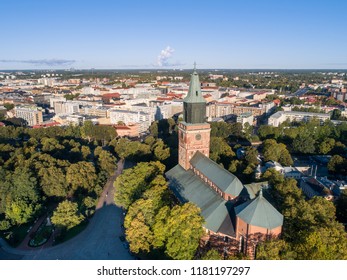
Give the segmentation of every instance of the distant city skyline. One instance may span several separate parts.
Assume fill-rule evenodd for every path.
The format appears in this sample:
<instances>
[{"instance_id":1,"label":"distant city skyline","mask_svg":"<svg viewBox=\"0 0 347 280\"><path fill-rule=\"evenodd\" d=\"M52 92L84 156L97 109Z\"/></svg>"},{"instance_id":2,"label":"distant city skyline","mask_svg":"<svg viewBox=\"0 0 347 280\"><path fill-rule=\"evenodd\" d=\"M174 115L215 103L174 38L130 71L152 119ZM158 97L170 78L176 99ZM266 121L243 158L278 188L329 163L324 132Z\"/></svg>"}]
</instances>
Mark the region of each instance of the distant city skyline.
<instances>
[{"instance_id":1,"label":"distant city skyline","mask_svg":"<svg viewBox=\"0 0 347 280\"><path fill-rule=\"evenodd\" d=\"M19 0L0 3L0 24L2 28L0 50L0 70L25 69L65 69L69 68L84 69L164 69L168 68L191 69L195 60L199 69L347 69L347 42L344 19L347 3L335 0L327 1L287 1L275 1L271 0L253 1L216 0L212 2L179 0L170 2L156 0L140 1L81 0L71 1L64 0L57 2L36 0L30 1Z\"/></svg>"}]
</instances>

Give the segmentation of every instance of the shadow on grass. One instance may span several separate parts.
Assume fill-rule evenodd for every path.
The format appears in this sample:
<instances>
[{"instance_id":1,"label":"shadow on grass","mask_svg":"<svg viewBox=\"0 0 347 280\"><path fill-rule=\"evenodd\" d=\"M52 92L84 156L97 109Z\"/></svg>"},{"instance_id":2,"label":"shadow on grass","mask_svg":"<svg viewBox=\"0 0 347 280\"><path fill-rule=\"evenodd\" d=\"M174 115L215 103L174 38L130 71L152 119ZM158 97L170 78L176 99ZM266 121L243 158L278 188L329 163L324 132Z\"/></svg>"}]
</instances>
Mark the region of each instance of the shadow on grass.
<instances>
[{"instance_id":1,"label":"shadow on grass","mask_svg":"<svg viewBox=\"0 0 347 280\"><path fill-rule=\"evenodd\" d=\"M11 229L3 231L0 232L0 237L1 237L8 242L8 244L12 246L13 247L17 247L23 241L27 234L29 229L32 224L33 223L29 223L18 226L15 226L11 227Z\"/></svg>"},{"instance_id":2,"label":"shadow on grass","mask_svg":"<svg viewBox=\"0 0 347 280\"><path fill-rule=\"evenodd\" d=\"M54 245L59 245L57 244L63 243L71 239L76 236L80 233L87 227L89 222L87 221L85 221L80 224L68 230L63 230L56 239Z\"/></svg>"}]
</instances>

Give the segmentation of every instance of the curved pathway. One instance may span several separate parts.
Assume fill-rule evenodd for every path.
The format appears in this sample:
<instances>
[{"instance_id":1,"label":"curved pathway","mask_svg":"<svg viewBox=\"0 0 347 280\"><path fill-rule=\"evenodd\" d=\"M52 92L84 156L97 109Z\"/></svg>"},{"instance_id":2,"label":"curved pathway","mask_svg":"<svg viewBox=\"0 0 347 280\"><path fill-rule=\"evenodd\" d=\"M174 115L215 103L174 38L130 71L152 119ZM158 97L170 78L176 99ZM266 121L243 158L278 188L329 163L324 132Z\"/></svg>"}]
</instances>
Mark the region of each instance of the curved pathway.
<instances>
[{"instance_id":1,"label":"curved pathway","mask_svg":"<svg viewBox=\"0 0 347 280\"><path fill-rule=\"evenodd\" d=\"M123 233L121 227L123 220L123 212L121 208L117 207L114 203L114 190L113 183L118 175L123 171L124 161L119 161L117 170L113 176L111 176L105 186L96 208L96 212L85 230L75 237L61 244L49 248L45 248L28 250L21 250L12 248L4 241L0 238L0 259L25 259L30 260L34 259L45 260L52 260L56 259L67 260L125 260L134 259L129 253L119 238Z\"/></svg>"}]
</instances>

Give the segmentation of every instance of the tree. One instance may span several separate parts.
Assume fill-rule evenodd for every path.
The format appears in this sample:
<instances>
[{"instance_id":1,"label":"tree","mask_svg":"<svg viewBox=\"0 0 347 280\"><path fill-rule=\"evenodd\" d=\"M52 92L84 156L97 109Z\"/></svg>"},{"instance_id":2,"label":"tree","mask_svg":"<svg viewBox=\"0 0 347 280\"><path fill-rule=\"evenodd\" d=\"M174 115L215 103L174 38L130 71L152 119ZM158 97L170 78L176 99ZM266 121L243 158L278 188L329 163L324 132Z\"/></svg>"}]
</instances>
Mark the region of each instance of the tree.
<instances>
[{"instance_id":1,"label":"tree","mask_svg":"<svg viewBox=\"0 0 347 280\"><path fill-rule=\"evenodd\" d=\"M151 148L151 150L156 142L156 138L152 136L147 136L145 139L145 144L149 145Z\"/></svg>"},{"instance_id":2,"label":"tree","mask_svg":"<svg viewBox=\"0 0 347 280\"><path fill-rule=\"evenodd\" d=\"M230 146L228 144L223 138L219 137L211 137L210 142L210 158L214 161L218 163L222 162L226 164L230 162L230 160L235 154L232 150Z\"/></svg>"},{"instance_id":3,"label":"tree","mask_svg":"<svg viewBox=\"0 0 347 280\"><path fill-rule=\"evenodd\" d=\"M92 215L97 204L97 199L94 198L90 196L86 196L83 200L83 206L85 215L88 216Z\"/></svg>"},{"instance_id":4,"label":"tree","mask_svg":"<svg viewBox=\"0 0 347 280\"><path fill-rule=\"evenodd\" d=\"M143 194L142 198L138 199L129 207L124 223L124 224L127 229L131 222L139 213L143 214L145 224L152 228L154 223L155 217L160 209L166 205L168 205L170 202L168 198L169 194L167 184L166 182L162 185L158 184L158 177L162 177L165 180L163 176L159 175L149 184L153 186L146 190Z\"/></svg>"},{"instance_id":5,"label":"tree","mask_svg":"<svg viewBox=\"0 0 347 280\"><path fill-rule=\"evenodd\" d=\"M253 131L253 127L254 126L250 125L248 122L244 124L243 128L243 132L244 136L247 140L251 140Z\"/></svg>"},{"instance_id":6,"label":"tree","mask_svg":"<svg viewBox=\"0 0 347 280\"><path fill-rule=\"evenodd\" d=\"M325 227L318 227L313 230L309 231L302 232L301 241L294 245L294 250L297 254L297 259L304 260L347 260L347 235L342 225L335 222L333 222L329 228Z\"/></svg>"},{"instance_id":7,"label":"tree","mask_svg":"<svg viewBox=\"0 0 347 280\"><path fill-rule=\"evenodd\" d=\"M203 233L202 227L204 220L200 213L200 209L192 203L187 203L181 206L176 205L170 211L168 207L163 207L159 212L156 218L156 224L153 226L154 230L154 246L164 246L166 254L173 259L182 260L187 260L192 259L199 245L199 241Z\"/></svg>"},{"instance_id":8,"label":"tree","mask_svg":"<svg viewBox=\"0 0 347 280\"><path fill-rule=\"evenodd\" d=\"M91 154L90 148L87 146L83 145L81 148L81 150L82 156L84 160L87 160Z\"/></svg>"},{"instance_id":9,"label":"tree","mask_svg":"<svg viewBox=\"0 0 347 280\"><path fill-rule=\"evenodd\" d=\"M57 139L45 137L46 138L41 139L42 149L43 152L53 152L57 150L63 150L65 147L59 143L59 141Z\"/></svg>"},{"instance_id":10,"label":"tree","mask_svg":"<svg viewBox=\"0 0 347 280\"><path fill-rule=\"evenodd\" d=\"M129 242L129 246L131 251L135 253L139 253L140 251L145 252L149 252L153 241L153 234L149 227L145 224L145 219L142 213L140 212L130 221L125 233L126 233L127 239Z\"/></svg>"},{"instance_id":11,"label":"tree","mask_svg":"<svg viewBox=\"0 0 347 280\"><path fill-rule=\"evenodd\" d=\"M156 137L154 138L158 137L158 121L155 121L154 123L153 121L149 128L150 134L154 137Z\"/></svg>"},{"instance_id":12,"label":"tree","mask_svg":"<svg viewBox=\"0 0 347 280\"><path fill-rule=\"evenodd\" d=\"M342 223L347 223L347 191L345 188L341 193L336 203L336 214L337 220L341 222Z\"/></svg>"},{"instance_id":13,"label":"tree","mask_svg":"<svg viewBox=\"0 0 347 280\"><path fill-rule=\"evenodd\" d=\"M342 225L335 221L335 208L333 203L321 197L315 197L307 201L303 197L302 192L296 185L295 179L276 180L270 190L273 199L284 216L283 232L282 237L286 243L284 247L279 243L276 242L259 246L257 256L259 258L266 258L303 259L347 259L347 246L345 240L346 234Z\"/></svg>"},{"instance_id":14,"label":"tree","mask_svg":"<svg viewBox=\"0 0 347 280\"><path fill-rule=\"evenodd\" d=\"M218 251L214 249L211 249L205 253L201 258L201 260L223 260L222 256L220 255Z\"/></svg>"},{"instance_id":15,"label":"tree","mask_svg":"<svg viewBox=\"0 0 347 280\"><path fill-rule=\"evenodd\" d=\"M280 135L280 128L267 125L261 125L258 130L258 134L261 139L269 139L267 138L277 139Z\"/></svg>"},{"instance_id":16,"label":"tree","mask_svg":"<svg viewBox=\"0 0 347 280\"><path fill-rule=\"evenodd\" d=\"M232 160L230 163L230 164L228 168L229 172L233 173L237 173L238 171L238 170L242 164L239 160Z\"/></svg>"},{"instance_id":17,"label":"tree","mask_svg":"<svg viewBox=\"0 0 347 280\"><path fill-rule=\"evenodd\" d=\"M282 255L287 254L288 254L288 246L284 240L278 239L272 239L267 241L259 243L256 249L256 259L259 260L275 260L288 259L288 258Z\"/></svg>"},{"instance_id":18,"label":"tree","mask_svg":"<svg viewBox=\"0 0 347 280\"><path fill-rule=\"evenodd\" d=\"M171 203L171 194L169 190L167 185L167 181L165 179L162 175L158 175L158 176L154 178L150 184L151 187L144 192L142 197L145 199L151 199L154 207L156 211L163 207L163 206L167 205Z\"/></svg>"},{"instance_id":19,"label":"tree","mask_svg":"<svg viewBox=\"0 0 347 280\"><path fill-rule=\"evenodd\" d=\"M232 130L232 125L229 124L224 122L212 122L210 123L211 127L211 131L210 136L213 137L220 137L225 139L231 134Z\"/></svg>"},{"instance_id":20,"label":"tree","mask_svg":"<svg viewBox=\"0 0 347 280\"><path fill-rule=\"evenodd\" d=\"M281 143L277 143L276 140L272 139L268 139L264 141L263 146L263 150L264 160L267 161L275 161L280 163L283 165L288 166L293 164L293 161L290 154L285 145Z\"/></svg>"},{"instance_id":21,"label":"tree","mask_svg":"<svg viewBox=\"0 0 347 280\"><path fill-rule=\"evenodd\" d=\"M25 167L26 168L17 167L13 173L11 177L12 184L11 191L11 195L14 200L22 200L29 203L35 203L39 201L39 196L37 188L37 182L36 178L30 169Z\"/></svg>"},{"instance_id":22,"label":"tree","mask_svg":"<svg viewBox=\"0 0 347 280\"><path fill-rule=\"evenodd\" d=\"M332 112L331 119L334 120L339 120L341 116L341 111L337 109L334 109Z\"/></svg>"},{"instance_id":23,"label":"tree","mask_svg":"<svg viewBox=\"0 0 347 280\"><path fill-rule=\"evenodd\" d=\"M0 212L4 212L6 219L10 220L14 224L22 224L27 222L34 217L37 212L40 208L40 202L39 204L40 197L37 188L37 181L34 175L30 169L26 167L18 167L12 172L8 172L6 173L4 169L0 169L0 173L2 176L3 182L0 183Z\"/></svg>"},{"instance_id":24,"label":"tree","mask_svg":"<svg viewBox=\"0 0 347 280\"><path fill-rule=\"evenodd\" d=\"M154 155L156 160L164 161L166 159L170 156L170 148L166 148L166 146L162 140L160 139L158 139L154 145Z\"/></svg>"},{"instance_id":25,"label":"tree","mask_svg":"<svg viewBox=\"0 0 347 280\"><path fill-rule=\"evenodd\" d=\"M141 197L144 191L150 188L150 182L158 175L162 175L165 169L165 166L158 162L151 162L147 163L141 162L134 167L130 169L125 170L120 176L118 176L114 184L115 188L115 201L117 205L126 208L128 208L133 202Z\"/></svg>"},{"instance_id":26,"label":"tree","mask_svg":"<svg viewBox=\"0 0 347 280\"><path fill-rule=\"evenodd\" d=\"M278 180L278 181L274 183L273 188L271 191L275 199L276 203L280 209L284 210L293 206L296 202L301 200L303 199L303 195L301 189L298 188L296 180L291 178L285 178L283 181L283 177L279 177L275 179L273 177L272 180Z\"/></svg>"},{"instance_id":27,"label":"tree","mask_svg":"<svg viewBox=\"0 0 347 280\"><path fill-rule=\"evenodd\" d=\"M319 152L323 154L327 154L332 150L335 145L335 140L331 138L328 138L326 139L322 142L320 143L319 148Z\"/></svg>"},{"instance_id":28,"label":"tree","mask_svg":"<svg viewBox=\"0 0 347 280\"><path fill-rule=\"evenodd\" d=\"M93 189L96 183L96 181L97 177L95 168L92 163L83 161L80 161L80 162L72 164L67 168L66 179L67 183L71 185L73 191L79 189L77 188L81 187L89 191Z\"/></svg>"},{"instance_id":29,"label":"tree","mask_svg":"<svg viewBox=\"0 0 347 280\"><path fill-rule=\"evenodd\" d=\"M332 156L328 163L328 168L329 172L337 174L346 174L347 170L347 160L339 155L336 155Z\"/></svg>"},{"instance_id":30,"label":"tree","mask_svg":"<svg viewBox=\"0 0 347 280\"><path fill-rule=\"evenodd\" d=\"M115 138L117 134L114 128L111 126L94 125L91 121L85 121L81 129L81 133L83 138L87 138L89 142L93 140L99 141L103 141L103 145L105 141L110 141Z\"/></svg>"},{"instance_id":31,"label":"tree","mask_svg":"<svg viewBox=\"0 0 347 280\"><path fill-rule=\"evenodd\" d=\"M117 143L116 148L115 146L115 151L120 158L123 159L129 158L130 159L136 159L145 157L150 155L151 153L150 146L146 144L144 144L138 141L131 141L125 138L120 138Z\"/></svg>"},{"instance_id":32,"label":"tree","mask_svg":"<svg viewBox=\"0 0 347 280\"><path fill-rule=\"evenodd\" d=\"M337 155L344 154L346 151L346 146L342 143L340 141L336 141L334 146L331 152L333 154Z\"/></svg>"},{"instance_id":33,"label":"tree","mask_svg":"<svg viewBox=\"0 0 347 280\"><path fill-rule=\"evenodd\" d=\"M98 164L101 170L103 170L109 174L109 175L113 174L117 166L116 162L116 158L109 152L105 150L103 150L99 153L98 158Z\"/></svg>"},{"instance_id":34,"label":"tree","mask_svg":"<svg viewBox=\"0 0 347 280\"><path fill-rule=\"evenodd\" d=\"M153 225L155 216L156 215L158 210L160 210L154 204L152 199L137 199L129 208L127 214L124 221L124 225L127 229L130 227L131 223L139 214L139 213L143 214L141 219L143 223L150 227Z\"/></svg>"},{"instance_id":35,"label":"tree","mask_svg":"<svg viewBox=\"0 0 347 280\"><path fill-rule=\"evenodd\" d=\"M305 154L310 154L314 153L315 149L315 145L316 141L315 140L312 136L299 134L294 140L293 143L293 148L295 152L297 152Z\"/></svg>"},{"instance_id":36,"label":"tree","mask_svg":"<svg viewBox=\"0 0 347 280\"><path fill-rule=\"evenodd\" d=\"M126 235L130 245L130 250L135 253L144 252L150 252L154 238L152 227L155 222L156 216L161 208L169 203L167 183L162 175L159 175L150 182L150 188L143 193L143 197L135 201L129 208L124 221L124 225L126 229Z\"/></svg>"},{"instance_id":37,"label":"tree","mask_svg":"<svg viewBox=\"0 0 347 280\"><path fill-rule=\"evenodd\" d=\"M48 196L50 197L54 196L59 197L66 197L68 194L68 189L66 181L66 177L64 173L62 168L59 168L54 166L50 166L50 167L40 169L38 174L41 178L40 179L40 184L44 193Z\"/></svg>"},{"instance_id":38,"label":"tree","mask_svg":"<svg viewBox=\"0 0 347 280\"><path fill-rule=\"evenodd\" d=\"M14 108L14 104L10 103L4 103L3 105L6 109L8 111L12 110Z\"/></svg>"},{"instance_id":39,"label":"tree","mask_svg":"<svg viewBox=\"0 0 347 280\"><path fill-rule=\"evenodd\" d=\"M245 152L245 156L244 158L246 162L247 165L251 165L255 166L259 163L258 156L259 155L257 149L253 147L247 147Z\"/></svg>"},{"instance_id":40,"label":"tree","mask_svg":"<svg viewBox=\"0 0 347 280\"><path fill-rule=\"evenodd\" d=\"M29 221L29 220L33 215L36 209L34 209L33 205L25 202L21 200L17 201L12 201L6 208L5 215L6 219L9 219L14 224L20 225L25 223Z\"/></svg>"},{"instance_id":41,"label":"tree","mask_svg":"<svg viewBox=\"0 0 347 280\"><path fill-rule=\"evenodd\" d=\"M57 208L53 213L51 220L54 225L58 227L67 228L65 229L70 229L80 224L84 219L82 215L78 213L78 207L77 203L71 202L66 200L58 204Z\"/></svg>"}]
</instances>

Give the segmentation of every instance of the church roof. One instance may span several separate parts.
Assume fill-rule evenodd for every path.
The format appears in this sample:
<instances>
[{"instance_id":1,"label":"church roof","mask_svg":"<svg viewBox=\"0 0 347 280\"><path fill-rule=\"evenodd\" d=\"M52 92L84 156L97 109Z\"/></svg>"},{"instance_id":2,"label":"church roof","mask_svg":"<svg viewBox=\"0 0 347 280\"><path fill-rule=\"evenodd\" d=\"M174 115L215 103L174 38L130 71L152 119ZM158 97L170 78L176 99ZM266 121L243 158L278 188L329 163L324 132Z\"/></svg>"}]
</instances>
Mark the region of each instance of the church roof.
<instances>
[{"instance_id":1,"label":"church roof","mask_svg":"<svg viewBox=\"0 0 347 280\"><path fill-rule=\"evenodd\" d=\"M187 96L183 99L184 102L189 103L206 103L206 102L202 95L201 90L199 78L198 74L196 71L195 67L194 66L194 70L191 76L190 84L189 89Z\"/></svg>"},{"instance_id":2,"label":"church roof","mask_svg":"<svg viewBox=\"0 0 347 280\"><path fill-rule=\"evenodd\" d=\"M189 201L194 203L201 209L201 213L205 220L205 228L206 228L214 232L220 232L229 236L235 236L234 227L231 218L233 215L231 214L232 206L230 201L226 201L214 191L203 181L190 170L185 170L179 165L176 166L165 173L170 182L170 187L178 199L184 203Z\"/></svg>"},{"instance_id":3,"label":"church roof","mask_svg":"<svg viewBox=\"0 0 347 280\"><path fill-rule=\"evenodd\" d=\"M230 194L236 197L241 193L244 188L240 180L234 175L215 162L204 155L198 151L194 155L190 161L191 165L202 173L221 190L225 193Z\"/></svg>"},{"instance_id":4,"label":"church roof","mask_svg":"<svg viewBox=\"0 0 347 280\"><path fill-rule=\"evenodd\" d=\"M283 215L276 210L263 196L261 189L259 195L254 199L246 202L236 207L235 208L236 216L243 220L248 224L261 227L263 228L272 229L283 225Z\"/></svg>"},{"instance_id":5,"label":"church roof","mask_svg":"<svg viewBox=\"0 0 347 280\"><path fill-rule=\"evenodd\" d=\"M257 195L262 188L267 188L268 186L268 182L266 181L262 182L256 182L248 184L245 184L244 186L246 189L250 199L253 199L257 197Z\"/></svg>"}]
</instances>

